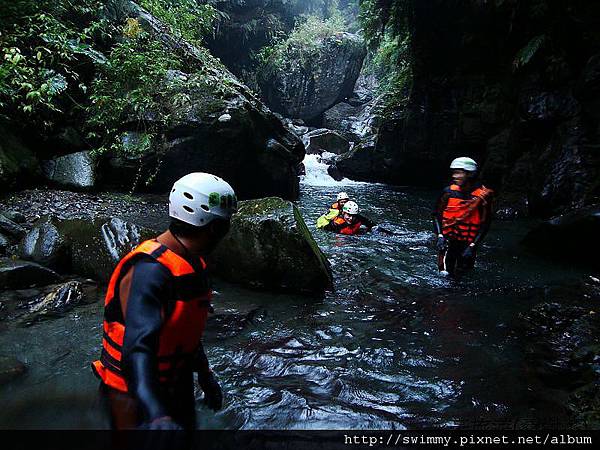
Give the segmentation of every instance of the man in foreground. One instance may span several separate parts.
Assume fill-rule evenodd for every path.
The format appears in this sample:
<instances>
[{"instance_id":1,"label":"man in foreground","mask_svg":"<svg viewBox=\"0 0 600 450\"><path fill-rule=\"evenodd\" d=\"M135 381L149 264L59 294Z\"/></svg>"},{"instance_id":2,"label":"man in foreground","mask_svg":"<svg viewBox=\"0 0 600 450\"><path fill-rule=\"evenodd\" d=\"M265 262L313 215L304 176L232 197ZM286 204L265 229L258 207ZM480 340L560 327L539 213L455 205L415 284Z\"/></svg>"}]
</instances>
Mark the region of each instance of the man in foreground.
<instances>
[{"instance_id":1,"label":"man in foreground","mask_svg":"<svg viewBox=\"0 0 600 450\"><path fill-rule=\"evenodd\" d=\"M144 242L121 260L112 274L105 300L103 331L103 346L100 360L93 362L94 371L101 381L100 389L110 413L112 427L116 429L141 428L161 430L194 429L196 424L193 372L197 373L198 380L208 406L215 411L222 407L222 391L210 368L201 341L210 307L211 295L204 256L212 251L229 230L231 217L237 207L236 195L230 185L220 178L206 173L191 173L178 180L172 188L169 199L169 214L171 218L170 228L155 239Z\"/></svg>"}]
</instances>

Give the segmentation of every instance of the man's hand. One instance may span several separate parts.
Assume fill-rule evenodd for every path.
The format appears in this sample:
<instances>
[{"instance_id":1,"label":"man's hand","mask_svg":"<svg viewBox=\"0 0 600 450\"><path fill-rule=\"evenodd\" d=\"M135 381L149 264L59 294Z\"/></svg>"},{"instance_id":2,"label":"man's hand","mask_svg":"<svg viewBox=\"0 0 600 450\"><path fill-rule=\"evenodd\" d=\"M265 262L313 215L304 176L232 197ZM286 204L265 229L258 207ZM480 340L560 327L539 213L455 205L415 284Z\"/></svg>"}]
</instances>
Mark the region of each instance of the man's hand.
<instances>
[{"instance_id":1,"label":"man's hand","mask_svg":"<svg viewBox=\"0 0 600 450\"><path fill-rule=\"evenodd\" d=\"M439 234L437 240L436 247L439 252L441 252L445 251L448 247L448 243L446 238L441 234Z\"/></svg>"},{"instance_id":2,"label":"man's hand","mask_svg":"<svg viewBox=\"0 0 600 450\"><path fill-rule=\"evenodd\" d=\"M463 258L473 258L475 254L475 245L470 244L463 252L462 255Z\"/></svg>"},{"instance_id":3,"label":"man's hand","mask_svg":"<svg viewBox=\"0 0 600 450\"><path fill-rule=\"evenodd\" d=\"M204 398L204 403L211 409L216 412L222 408L223 400L223 396L221 388L214 376L211 370L205 373L198 373L198 382L205 395Z\"/></svg>"}]
</instances>

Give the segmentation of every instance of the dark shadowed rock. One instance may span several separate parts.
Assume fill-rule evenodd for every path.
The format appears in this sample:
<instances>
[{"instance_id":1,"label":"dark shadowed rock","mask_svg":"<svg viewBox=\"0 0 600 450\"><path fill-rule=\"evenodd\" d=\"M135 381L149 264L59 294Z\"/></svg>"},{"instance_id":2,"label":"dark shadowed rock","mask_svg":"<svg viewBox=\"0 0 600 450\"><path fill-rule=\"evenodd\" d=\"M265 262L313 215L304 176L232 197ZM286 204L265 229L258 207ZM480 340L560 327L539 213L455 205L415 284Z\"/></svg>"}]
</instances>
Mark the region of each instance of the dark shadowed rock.
<instances>
[{"instance_id":1,"label":"dark shadowed rock","mask_svg":"<svg viewBox=\"0 0 600 450\"><path fill-rule=\"evenodd\" d=\"M27 369L25 365L17 359L12 357L0 356L0 385L4 385L13 380L18 378L26 373Z\"/></svg>"},{"instance_id":2,"label":"dark shadowed rock","mask_svg":"<svg viewBox=\"0 0 600 450\"><path fill-rule=\"evenodd\" d=\"M13 189L27 184L40 178L40 169L39 162L32 151L22 144L16 137L0 126L0 185L5 189Z\"/></svg>"},{"instance_id":3,"label":"dark shadowed rock","mask_svg":"<svg viewBox=\"0 0 600 450\"><path fill-rule=\"evenodd\" d=\"M9 237L13 239L19 239L23 237L26 232L25 228L9 219L0 212L0 232Z\"/></svg>"},{"instance_id":4,"label":"dark shadowed rock","mask_svg":"<svg viewBox=\"0 0 600 450\"><path fill-rule=\"evenodd\" d=\"M350 143L345 137L334 131L326 129L318 129L308 133L303 136L303 140L308 143L306 150L307 154L319 154L326 152L337 154L341 154L347 152L350 147Z\"/></svg>"},{"instance_id":5,"label":"dark shadowed rock","mask_svg":"<svg viewBox=\"0 0 600 450\"><path fill-rule=\"evenodd\" d=\"M522 242L529 248L549 258L567 259L577 264L588 265L596 270L600 270L600 262L597 257L600 251L600 243L597 238L597 234L600 227L600 205L594 205L564 215L558 216L545 222L529 233Z\"/></svg>"},{"instance_id":6,"label":"dark shadowed rock","mask_svg":"<svg viewBox=\"0 0 600 450\"><path fill-rule=\"evenodd\" d=\"M44 176L51 182L61 186L75 188L93 188L96 182L96 163L94 159L87 150L62 156L46 161L42 165Z\"/></svg>"},{"instance_id":7,"label":"dark shadowed rock","mask_svg":"<svg viewBox=\"0 0 600 450\"><path fill-rule=\"evenodd\" d=\"M278 198L272 197L263 199L241 202L238 213L233 217L231 231L219 245L212 256L215 273L229 280L255 287L277 290L283 290L311 294L318 294L331 285L332 279L328 261L315 242L295 204Z\"/></svg>"},{"instance_id":8,"label":"dark shadowed rock","mask_svg":"<svg viewBox=\"0 0 600 450\"><path fill-rule=\"evenodd\" d=\"M351 95L366 52L362 41L358 36L343 32L339 32L332 36L326 37L315 43L317 48L308 56L300 57L298 53L301 49L290 47L287 52L266 68L260 76L261 89L268 105L274 110L288 117L310 120L317 117L336 103Z\"/></svg>"},{"instance_id":9,"label":"dark shadowed rock","mask_svg":"<svg viewBox=\"0 0 600 450\"><path fill-rule=\"evenodd\" d=\"M296 168L304 156L304 148L300 140L257 98L205 49L194 46L182 39L171 35L168 27L135 3L122 0L110 0L107 7L107 17L120 26L127 17L137 18L145 29L149 30L167 49L179 55L185 60L188 73L172 70L167 73L164 87L169 94L160 112L169 114L170 119L168 124L157 121L155 112L147 110L145 120L159 130L161 145L154 146L143 155L126 159L119 155L112 154L102 167L103 185L129 191L137 178L136 189L168 193L174 181L190 172L203 171L221 176L233 186L239 198L257 198L275 194L290 199L296 199L300 190ZM140 127L136 119L123 125L124 144L146 138L138 133Z\"/></svg>"},{"instance_id":10,"label":"dark shadowed rock","mask_svg":"<svg viewBox=\"0 0 600 450\"><path fill-rule=\"evenodd\" d=\"M29 326L44 320L52 318L60 317L73 308L81 303L84 297L84 294L81 283L77 281L70 281L61 285L57 286L49 293L35 299L27 304L21 307L26 310L25 317L21 318L19 322L22 326Z\"/></svg>"},{"instance_id":11,"label":"dark shadowed rock","mask_svg":"<svg viewBox=\"0 0 600 450\"><path fill-rule=\"evenodd\" d=\"M10 243L8 239L1 234L0 235L0 255L6 254L5 253L10 245Z\"/></svg>"},{"instance_id":12,"label":"dark shadowed rock","mask_svg":"<svg viewBox=\"0 0 600 450\"><path fill-rule=\"evenodd\" d=\"M50 269L44 267L38 264L29 261L15 260L7 258L0 258L0 289L21 289L36 285L41 286L57 282L60 278L58 274Z\"/></svg>"},{"instance_id":13,"label":"dark shadowed rock","mask_svg":"<svg viewBox=\"0 0 600 450\"><path fill-rule=\"evenodd\" d=\"M20 254L23 259L31 260L60 272L65 272L71 269L71 264L70 245L66 238L59 229L60 221L54 217L46 216L35 223L33 227L21 241L20 250Z\"/></svg>"}]
</instances>

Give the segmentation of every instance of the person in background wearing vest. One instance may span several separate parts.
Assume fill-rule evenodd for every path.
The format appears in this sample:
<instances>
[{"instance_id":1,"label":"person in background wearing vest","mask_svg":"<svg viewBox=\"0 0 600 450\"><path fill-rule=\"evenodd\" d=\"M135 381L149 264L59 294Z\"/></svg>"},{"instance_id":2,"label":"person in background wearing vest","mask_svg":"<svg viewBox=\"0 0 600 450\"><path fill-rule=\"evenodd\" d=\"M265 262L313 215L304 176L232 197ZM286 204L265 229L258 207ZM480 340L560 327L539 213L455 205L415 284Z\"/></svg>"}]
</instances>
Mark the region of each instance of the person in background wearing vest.
<instances>
[{"instance_id":1,"label":"person in background wearing vest","mask_svg":"<svg viewBox=\"0 0 600 450\"><path fill-rule=\"evenodd\" d=\"M352 235L359 233L361 226L365 226L369 232L377 226L374 222L360 214L358 205L352 201L347 201L342 208L342 213L331 220L323 229L341 234Z\"/></svg>"},{"instance_id":2,"label":"person in background wearing vest","mask_svg":"<svg viewBox=\"0 0 600 450\"><path fill-rule=\"evenodd\" d=\"M318 229L324 228L336 217L342 212L342 208L350 199L349 195L345 192L340 192L337 196L337 201L332 204L328 212L317 219L316 225Z\"/></svg>"},{"instance_id":3,"label":"person in background wearing vest","mask_svg":"<svg viewBox=\"0 0 600 450\"><path fill-rule=\"evenodd\" d=\"M201 341L211 303L211 291L203 256L211 252L229 230L231 217L237 207L236 195L230 185L219 177L205 173L191 173L176 181L169 196L169 214L171 218L169 229L152 240L145 241L120 261L111 277L105 301L101 359L92 363L93 371L101 380L100 389L101 397L109 411L112 427L116 429L137 428L163 430L194 429L196 425L193 372L197 372L197 378L208 407L216 411L222 407L222 391L210 368Z\"/></svg>"},{"instance_id":4,"label":"person in background wearing vest","mask_svg":"<svg viewBox=\"0 0 600 450\"><path fill-rule=\"evenodd\" d=\"M477 164L473 159L466 157L461 157L453 160L450 166L452 173L452 184L446 188L438 199L434 213L434 225L437 236L438 266L441 274L455 277L474 267L477 250L490 228L492 212L492 201L493 191L487 188L477 181Z\"/></svg>"}]
</instances>

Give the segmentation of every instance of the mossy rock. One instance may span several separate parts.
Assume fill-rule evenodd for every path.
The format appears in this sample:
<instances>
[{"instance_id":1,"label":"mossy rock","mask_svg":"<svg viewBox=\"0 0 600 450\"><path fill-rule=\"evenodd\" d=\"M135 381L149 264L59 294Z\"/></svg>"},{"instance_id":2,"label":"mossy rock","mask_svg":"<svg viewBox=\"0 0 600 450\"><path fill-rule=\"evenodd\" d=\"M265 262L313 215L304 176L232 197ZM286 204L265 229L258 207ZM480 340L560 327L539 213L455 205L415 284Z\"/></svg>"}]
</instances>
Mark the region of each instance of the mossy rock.
<instances>
[{"instance_id":1,"label":"mossy rock","mask_svg":"<svg viewBox=\"0 0 600 450\"><path fill-rule=\"evenodd\" d=\"M230 232L219 245L212 256L213 269L216 274L228 280L253 287L279 291L288 291L306 294L319 294L332 285L332 278L330 265L311 235L297 207L292 203L276 197L240 202L238 213L233 218Z\"/></svg>"},{"instance_id":2,"label":"mossy rock","mask_svg":"<svg viewBox=\"0 0 600 450\"><path fill-rule=\"evenodd\" d=\"M98 218L94 220L82 219L60 220L48 217L41 220L24 239L21 245L21 249L24 257L47 263L62 271L70 271L78 275L104 282L108 281L118 261L143 241L154 237L155 232L146 228L131 223L119 218Z\"/></svg>"}]
</instances>

